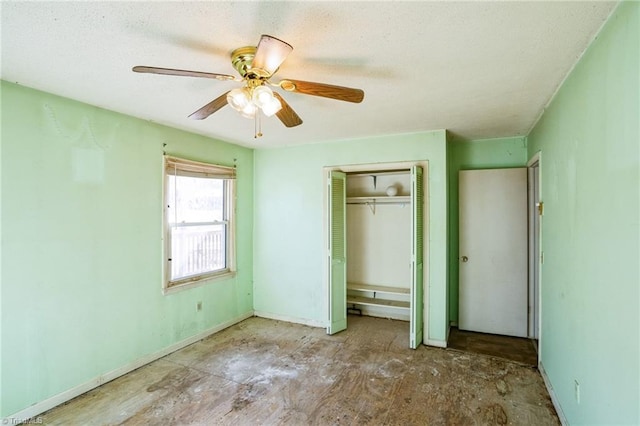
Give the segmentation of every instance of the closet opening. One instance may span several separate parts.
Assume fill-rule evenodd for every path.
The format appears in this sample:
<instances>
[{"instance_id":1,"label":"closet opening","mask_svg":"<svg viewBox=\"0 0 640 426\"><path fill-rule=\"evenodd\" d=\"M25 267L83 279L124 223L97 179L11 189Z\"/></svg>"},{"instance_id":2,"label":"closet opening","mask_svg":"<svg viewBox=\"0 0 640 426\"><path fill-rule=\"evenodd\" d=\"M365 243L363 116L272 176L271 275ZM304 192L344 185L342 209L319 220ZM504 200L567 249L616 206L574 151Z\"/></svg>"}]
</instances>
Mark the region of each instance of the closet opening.
<instances>
[{"instance_id":1,"label":"closet opening","mask_svg":"<svg viewBox=\"0 0 640 426\"><path fill-rule=\"evenodd\" d=\"M425 274L424 269L426 216L425 212L426 162L408 162L403 163L334 167L325 169L327 184L326 210L328 311L329 317L328 334L334 334L347 328L347 313L407 321L409 326L409 346L415 348L422 342L425 318L424 305Z\"/></svg>"},{"instance_id":2,"label":"closet opening","mask_svg":"<svg viewBox=\"0 0 640 426\"><path fill-rule=\"evenodd\" d=\"M411 177L409 169L386 172L355 172L346 174L346 209L347 271L347 308L350 313L409 321L411 269L410 265L411 251Z\"/></svg>"}]
</instances>

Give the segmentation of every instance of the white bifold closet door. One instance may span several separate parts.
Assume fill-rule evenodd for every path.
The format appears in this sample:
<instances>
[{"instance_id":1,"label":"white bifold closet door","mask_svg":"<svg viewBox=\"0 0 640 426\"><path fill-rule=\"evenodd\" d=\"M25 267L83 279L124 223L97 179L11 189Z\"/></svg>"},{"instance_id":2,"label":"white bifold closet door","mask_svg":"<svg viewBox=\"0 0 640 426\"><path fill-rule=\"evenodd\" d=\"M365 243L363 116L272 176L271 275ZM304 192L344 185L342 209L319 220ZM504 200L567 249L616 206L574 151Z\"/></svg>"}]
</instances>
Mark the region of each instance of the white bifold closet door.
<instances>
[{"instance_id":1,"label":"white bifold closet door","mask_svg":"<svg viewBox=\"0 0 640 426\"><path fill-rule=\"evenodd\" d=\"M329 219L328 230L329 234L327 256L329 272L329 304L329 324L327 330L327 334L334 334L347 328L346 290L347 273L346 256L346 173L330 170L328 177L328 204Z\"/></svg>"},{"instance_id":2,"label":"white bifold closet door","mask_svg":"<svg viewBox=\"0 0 640 426\"><path fill-rule=\"evenodd\" d=\"M423 246L424 226L424 213L423 172L421 167L417 166L413 166L411 170L411 183L412 187L411 192L412 220L412 244L411 267L412 271L411 284L410 317L410 348L415 349L423 342L423 302L424 250Z\"/></svg>"},{"instance_id":3,"label":"white bifold closet door","mask_svg":"<svg viewBox=\"0 0 640 426\"><path fill-rule=\"evenodd\" d=\"M527 219L527 168L514 168L512 169L470 170L459 171L459 328L465 330L512 336L527 337L528 252Z\"/></svg>"}]
</instances>

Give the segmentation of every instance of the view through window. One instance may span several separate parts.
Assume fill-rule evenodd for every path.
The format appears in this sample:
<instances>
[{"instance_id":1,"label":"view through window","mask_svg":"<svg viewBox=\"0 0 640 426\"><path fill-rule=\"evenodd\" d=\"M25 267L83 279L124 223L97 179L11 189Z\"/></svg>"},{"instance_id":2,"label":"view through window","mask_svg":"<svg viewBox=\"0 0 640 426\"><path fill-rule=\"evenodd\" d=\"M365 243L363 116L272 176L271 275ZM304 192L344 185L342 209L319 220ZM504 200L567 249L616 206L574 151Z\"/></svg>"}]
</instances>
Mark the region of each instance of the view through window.
<instances>
[{"instance_id":1,"label":"view through window","mask_svg":"<svg viewBox=\"0 0 640 426\"><path fill-rule=\"evenodd\" d=\"M167 262L167 287L198 281L213 276L232 272L232 241L233 186L235 170L207 164L172 158L167 160L165 201L166 205L165 217L167 230L166 258Z\"/></svg>"}]
</instances>

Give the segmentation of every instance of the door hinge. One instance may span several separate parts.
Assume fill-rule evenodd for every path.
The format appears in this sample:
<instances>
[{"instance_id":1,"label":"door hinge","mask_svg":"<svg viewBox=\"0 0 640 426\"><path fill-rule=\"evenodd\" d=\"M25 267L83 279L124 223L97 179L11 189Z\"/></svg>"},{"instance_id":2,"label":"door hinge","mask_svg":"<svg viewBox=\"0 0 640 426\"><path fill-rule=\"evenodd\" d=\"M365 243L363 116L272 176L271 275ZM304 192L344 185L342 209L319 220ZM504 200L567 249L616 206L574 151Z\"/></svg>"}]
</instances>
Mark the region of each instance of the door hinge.
<instances>
[{"instance_id":1,"label":"door hinge","mask_svg":"<svg viewBox=\"0 0 640 426\"><path fill-rule=\"evenodd\" d=\"M538 202L540 203L537 203L538 212L541 217L543 215L544 207L544 203L542 202Z\"/></svg>"},{"instance_id":2,"label":"door hinge","mask_svg":"<svg viewBox=\"0 0 640 426\"><path fill-rule=\"evenodd\" d=\"M541 251L540 256L540 263L543 264L544 262L544 252Z\"/></svg>"}]
</instances>

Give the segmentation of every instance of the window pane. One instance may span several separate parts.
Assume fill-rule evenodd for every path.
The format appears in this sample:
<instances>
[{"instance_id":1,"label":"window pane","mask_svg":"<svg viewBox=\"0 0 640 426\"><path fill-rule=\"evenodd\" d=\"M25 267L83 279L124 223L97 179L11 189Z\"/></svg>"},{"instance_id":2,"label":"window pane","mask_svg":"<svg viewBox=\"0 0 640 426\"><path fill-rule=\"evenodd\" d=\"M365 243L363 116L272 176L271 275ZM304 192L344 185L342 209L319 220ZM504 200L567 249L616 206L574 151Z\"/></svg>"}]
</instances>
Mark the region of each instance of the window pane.
<instances>
[{"instance_id":1,"label":"window pane","mask_svg":"<svg viewBox=\"0 0 640 426\"><path fill-rule=\"evenodd\" d=\"M171 231L171 280L175 280L218 270L226 269L226 224L217 225L173 227Z\"/></svg>"},{"instance_id":2,"label":"window pane","mask_svg":"<svg viewBox=\"0 0 640 426\"><path fill-rule=\"evenodd\" d=\"M224 220L224 179L218 179L202 178L168 175L169 180L167 190L168 214L167 218L170 224L181 223L204 222L220 221Z\"/></svg>"}]
</instances>

